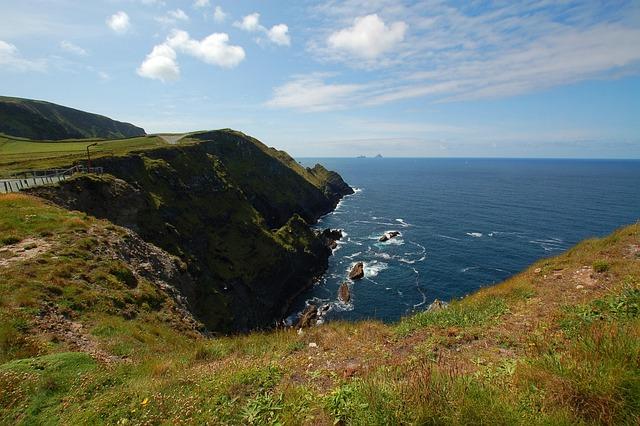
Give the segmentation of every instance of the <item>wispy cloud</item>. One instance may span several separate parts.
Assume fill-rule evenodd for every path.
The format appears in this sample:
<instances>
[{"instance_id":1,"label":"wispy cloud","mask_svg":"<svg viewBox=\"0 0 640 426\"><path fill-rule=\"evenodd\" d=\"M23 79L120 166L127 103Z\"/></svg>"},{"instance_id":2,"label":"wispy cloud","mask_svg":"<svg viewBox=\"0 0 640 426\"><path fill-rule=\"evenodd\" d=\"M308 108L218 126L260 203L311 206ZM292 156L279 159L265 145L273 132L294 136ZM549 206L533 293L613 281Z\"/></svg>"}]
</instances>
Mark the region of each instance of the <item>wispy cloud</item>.
<instances>
[{"instance_id":1,"label":"wispy cloud","mask_svg":"<svg viewBox=\"0 0 640 426\"><path fill-rule=\"evenodd\" d=\"M42 60L31 60L23 57L16 46L7 42L0 40L0 65L4 71L14 71L18 72L31 71L44 71L47 66L46 61Z\"/></svg>"},{"instance_id":2,"label":"wispy cloud","mask_svg":"<svg viewBox=\"0 0 640 426\"><path fill-rule=\"evenodd\" d=\"M85 49L71 42L65 40L60 43L60 48L69 53L80 56L86 56L88 53Z\"/></svg>"},{"instance_id":3,"label":"wispy cloud","mask_svg":"<svg viewBox=\"0 0 640 426\"><path fill-rule=\"evenodd\" d=\"M640 24L637 4L626 2L615 5L576 1L554 3L541 0L493 5L480 9L471 4L462 4L455 7L442 1L427 1L414 3L385 0L348 0L340 2L330 1L314 7L312 16L318 16L318 29L307 48L319 61L343 63L356 70L377 68L381 80L370 83L376 90L352 91L349 106L378 105L410 98L426 98L438 101L453 101L512 96L591 79L614 78L622 73L638 73L640 69ZM299 76L275 90L271 104L281 105L279 94L299 80ZM328 96L322 97L326 105L345 104L342 92L335 92L335 100ZM307 110L308 106L297 102L295 108ZM315 89L321 91L324 83L316 81ZM328 109L313 102L314 110ZM342 81L342 85L350 87L349 81Z\"/></svg>"}]
</instances>

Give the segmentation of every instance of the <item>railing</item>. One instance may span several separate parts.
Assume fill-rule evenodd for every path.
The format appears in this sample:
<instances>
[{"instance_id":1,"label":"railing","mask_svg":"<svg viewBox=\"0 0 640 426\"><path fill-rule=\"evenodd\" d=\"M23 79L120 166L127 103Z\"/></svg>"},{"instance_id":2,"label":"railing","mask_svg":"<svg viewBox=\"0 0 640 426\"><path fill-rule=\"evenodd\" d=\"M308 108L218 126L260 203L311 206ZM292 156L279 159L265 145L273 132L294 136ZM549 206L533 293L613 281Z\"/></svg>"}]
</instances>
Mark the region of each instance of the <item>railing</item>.
<instances>
[{"instance_id":1,"label":"railing","mask_svg":"<svg viewBox=\"0 0 640 426\"><path fill-rule=\"evenodd\" d=\"M89 167L82 165L77 165L67 169L50 169L44 170L23 172L14 174L9 179L0 179L0 193L18 192L25 189L59 182L76 173L89 173L100 174L104 173L103 167Z\"/></svg>"}]
</instances>

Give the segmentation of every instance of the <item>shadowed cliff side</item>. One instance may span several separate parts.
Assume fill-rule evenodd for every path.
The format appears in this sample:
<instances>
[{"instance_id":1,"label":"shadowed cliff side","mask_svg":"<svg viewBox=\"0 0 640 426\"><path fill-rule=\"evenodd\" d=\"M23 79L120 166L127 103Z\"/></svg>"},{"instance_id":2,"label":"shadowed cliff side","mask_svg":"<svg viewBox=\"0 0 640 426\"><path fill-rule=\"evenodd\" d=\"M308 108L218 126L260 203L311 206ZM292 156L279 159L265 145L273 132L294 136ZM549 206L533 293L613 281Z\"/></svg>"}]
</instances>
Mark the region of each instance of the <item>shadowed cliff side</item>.
<instances>
[{"instance_id":1,"label":"shadowed cliff side","mask_svg":"<svg viewBox=\"0 0 640 426\"><path fill-rule=\"evenodd\" d=\"M307 224L332 209L341 197L352 191L338 175L318 166L310 170L304 169L288 156L274 150L273 154L259 142L235 132L211 132L207 140L198 144L153 150L121 157L105 158L95 162L108 173L100 176L80 175L58 186L43 187L30 191L67 208L82 211L132 229L143 238L185 261L196 283L186 294L197 318L213 331L238 331L270 326L282 317L291 299L310 285L326 268L330 250Z\"/></svg>"}]
</instances>

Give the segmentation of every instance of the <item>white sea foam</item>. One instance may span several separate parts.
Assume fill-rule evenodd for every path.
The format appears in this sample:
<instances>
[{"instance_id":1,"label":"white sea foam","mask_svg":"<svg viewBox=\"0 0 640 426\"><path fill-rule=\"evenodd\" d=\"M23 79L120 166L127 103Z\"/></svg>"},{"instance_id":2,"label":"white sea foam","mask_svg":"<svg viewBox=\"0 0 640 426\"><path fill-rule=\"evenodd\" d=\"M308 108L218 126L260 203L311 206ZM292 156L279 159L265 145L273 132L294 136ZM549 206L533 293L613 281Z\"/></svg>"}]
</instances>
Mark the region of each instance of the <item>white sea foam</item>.
<instances>
[{"instance_id":1,"label":"white sea foam","mask_svg":"<svg viewBox=\"0 0 640 426\"><path fill-rule=\"evenodd\" d=\"M371 278L376 276L383 270L388 268L388 264L384 262L379 262L375 260L371 262L367 262L364 264L365 278Z\"/></svg>"},{"instance_id":2,"label":"white sea foam","mask_svg":"<svg viewBox=\"0 0 640 426\"><path fill-rule=\"evenodd\" d=\"M349 259L353 259L358 256L362 254L362 252L357 252L350 255L345 255L344 257Z\"/></svg>"},{"instance_id":3,"label":"white sea foam","mask_svg":"<svg viewBox=\"0 0 640 426\"><path fill-rule=\"evenodd\" d=\"M421 258L410 260L411 259L401 258L400 257L399 261L408 264L413 264L421 262L425 260L426 259L426 255L424 255L420 257Z\"/></svg>"},{"instance_id":4,"label":"white sea foam","mask_svg":"<svg viewBox=\"0 0 640 426\"><path fill-rule=\"evenodd\" d=\"M461 269L460 272L465 273L471 270L479 269L480 267L475 266L473 267L466 267Z\"/></svg>"},{"instance_id":5,"label":"white sea foam","mask_svg":"<svg viewBox=\"0 0 640 426\"><path fill-rule=\"evenodd\" d=\"M469 232L471 233L466 233L466 235L476 238L479 238L483 236L483 234L478 232Z\"/></svg>"},{"instance_id":6,"label":"white sea foam","mask_svg":"<svg viewBox=\"0 0 640 426\"><path fill-rule=\"evenodd\" d=\"M439 234L435 235L442 238L458 241L462 241L458 238L452 237L444 235Z\"/></svg>"},{"instance_id":7,"label":"white sea foam","mask_svg":"<svg viewBox=\"0 0 640 426\"><path fill-rule=\"evenodd\" d=\"M381 252L377 253L375 253L375 256L387 260L391 260L393 257L387 253Z\"/></svg>"},{"instance_id":8,"label":"white sea foam","mask_svg":"<svg viewBox=\"0 0 640 426\"><path fill-rule=\"evenodd\" d=\"M396 218L395 221L400 223L402 227L408 227L412 225L407 223L401 218Z\"/></svg>"}]
</instances>

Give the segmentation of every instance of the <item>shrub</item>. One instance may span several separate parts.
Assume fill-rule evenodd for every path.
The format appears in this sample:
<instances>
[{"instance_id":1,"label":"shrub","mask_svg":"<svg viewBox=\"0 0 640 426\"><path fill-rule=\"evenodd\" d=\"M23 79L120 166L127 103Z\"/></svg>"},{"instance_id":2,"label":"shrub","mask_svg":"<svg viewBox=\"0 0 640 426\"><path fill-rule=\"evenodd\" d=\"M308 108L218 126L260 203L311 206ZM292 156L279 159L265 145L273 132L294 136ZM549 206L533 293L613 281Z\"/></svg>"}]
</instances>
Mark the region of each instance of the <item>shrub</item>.
<instances>
[{"instance_id":1,"label":"shrub","mask_svg":"<svg viewBox=\"0 0 640 426\"><path fill-rule=\"evenodd\" d=\"M598 260L594 261L592 266L593 266L594 271L598 272L599 273L603 273L609 270L610 266L608 262L604 260Z\"/></svg>"},{"instance_id":2,"label":"shrub","mask_svg":"<svg viewBox=\"0 0 640 426\"><path fill-rule=\"evenodd\" d=\"M10 245L18 243L22 240L21 239L15 236L9 236L2 238L0 241L2 244L3 245Z\"/></svg>"}]
</instances>

